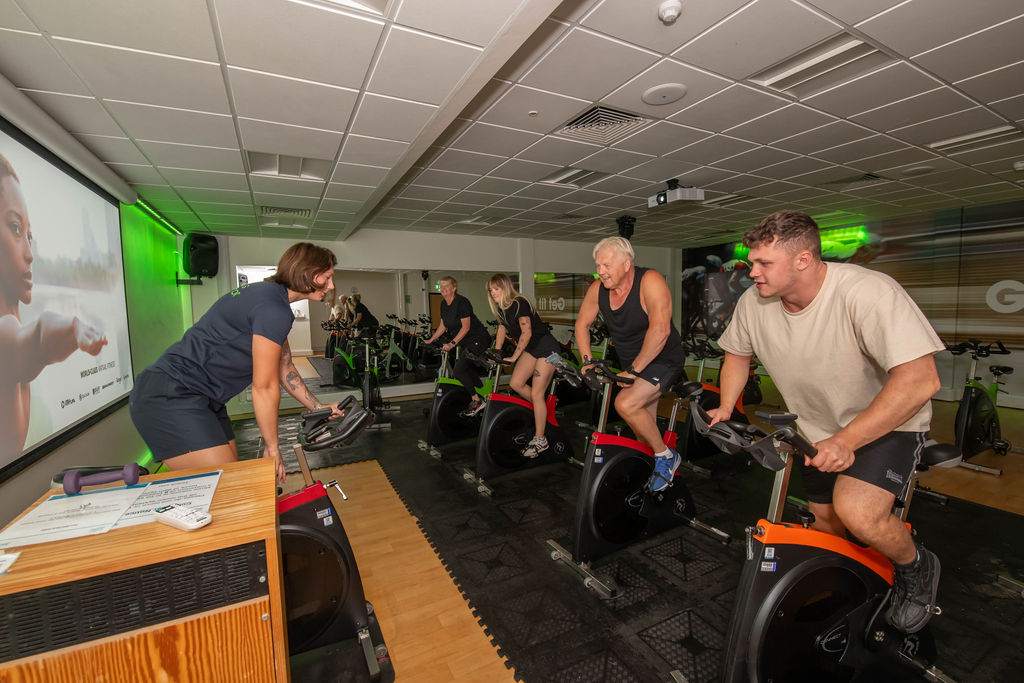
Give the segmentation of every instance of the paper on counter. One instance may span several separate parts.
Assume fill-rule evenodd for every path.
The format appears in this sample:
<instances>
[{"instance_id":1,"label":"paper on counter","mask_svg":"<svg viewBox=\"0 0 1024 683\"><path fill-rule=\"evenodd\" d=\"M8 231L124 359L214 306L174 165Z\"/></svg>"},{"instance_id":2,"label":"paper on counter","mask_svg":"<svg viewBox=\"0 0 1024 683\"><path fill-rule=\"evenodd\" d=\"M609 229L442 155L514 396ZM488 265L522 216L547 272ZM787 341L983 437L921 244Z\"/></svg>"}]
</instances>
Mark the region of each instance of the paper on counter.
<instances>
[{"instance_id":1,"label":"paper on counter","mask_svg":"<svg viewBox=\"0 0 1024 683\"><path fill-rule=\"evenodd\" d=\"M153 509L169 504L185 505L208 512L222 472L217 471L150 482L146 490L122 516L112 528L121 528L155 521Z\"/></svg>"},{"instance_id":2,"label":"paper on counter","mask_svg":"<svg viewBox=\"0 0 1024 683\"><path fill-rule=\"evenodd\" d=\"M12 524L0 534L0 548L6 548L41 543L103 533L111 529L144 491L148 484L138 484L131 486L92 490L70 496L61 494L51 496Z\"/></svg>"}]
</instances>

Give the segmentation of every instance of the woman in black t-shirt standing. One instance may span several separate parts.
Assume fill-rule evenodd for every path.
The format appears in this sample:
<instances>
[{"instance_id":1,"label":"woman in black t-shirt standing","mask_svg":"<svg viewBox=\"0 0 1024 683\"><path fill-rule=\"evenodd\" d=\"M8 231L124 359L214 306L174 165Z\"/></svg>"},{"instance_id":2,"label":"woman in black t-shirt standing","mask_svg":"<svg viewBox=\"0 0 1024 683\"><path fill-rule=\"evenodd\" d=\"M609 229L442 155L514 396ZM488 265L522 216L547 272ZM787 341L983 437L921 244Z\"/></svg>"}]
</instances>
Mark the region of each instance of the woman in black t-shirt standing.
<instances>
[{"instance_id":1,"label":"woman in black t-shirt standing","mask_svg":"<svg viewBox=\"0 0 1024 683\"><path fill-rule=\"evenodd\" d=\"M453 335L452 340L442 346L442 350L449 351L458 346L465 350L478 354L490 347L491 337L473 311L472 305L467 298L457 293L457 282L454 277L446 276L439 280L439 287L442 298L440 309L441 322L431 337L425 342L429 344L447 332ZM461 414L468 417L476 414L483 410L484 403L475 390L483 384L475 364L463 354L456 362L454 368L454 376L469 392L474 397L469 407Z\"/></svg>"},{"instance_id":2,"label":"woman in black t-shirt standing","mask_svg":"<svg viewBox=\"0 0 1024 683\"><path fill-rule=\"evenodd\" d=\"M518 339L514 353L505 360L515 363L510 385L515 392L532 403L535 420L535 434L524 450L522 455L532 459L548 449L548 443L544 433L547 419L546 392L554 373L554 366L544 361L546 357L559 351L560 345L550 332L550 327L542 321L527 298L516 291L509 277L504 274L496 274L488 280L489 304L499 323L494 346L500 350L507 335Z\"/></svg>"}]
</instances>

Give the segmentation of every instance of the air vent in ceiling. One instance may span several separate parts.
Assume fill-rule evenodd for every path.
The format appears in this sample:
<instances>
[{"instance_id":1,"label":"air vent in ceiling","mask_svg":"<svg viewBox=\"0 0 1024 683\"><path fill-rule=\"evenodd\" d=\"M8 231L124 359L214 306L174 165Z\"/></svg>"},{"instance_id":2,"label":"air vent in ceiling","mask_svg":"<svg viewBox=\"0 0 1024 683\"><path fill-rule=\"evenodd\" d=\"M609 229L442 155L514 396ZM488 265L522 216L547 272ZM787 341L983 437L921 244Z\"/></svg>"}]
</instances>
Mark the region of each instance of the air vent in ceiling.
<instances>
[{"instance_id":1,"label":"air vent in ceiling","mask_svg":"<svg viewBox=\"0 0 1024 683\"><path fill-rule=\"evenodd\" d=\"M301 209L284 207L260 206L259 208L260 216L269 217L309 218L312 213L310 209Z\"/></svg>"},{"instance_id":2,"label":"air vent in ceiling","mask_svg":"<svg viewBox=\"0 0 1024 683\"><path fill-rule=\"evenodd\" d=\"M1011 125L1005 125L926 144L933 150L947 154L955 154L967 152L999 144L1018 141L1024 139L1024 134Z\"/></svg>"},{"instance_id":3,"label":"air vent in ceiling","mask_svg":"<svg viewBox=\"0 0 1024 683\"><path fill-rule=\"evenodd\" d=\"M259 223L261 227L304 228L309 228L310 219L312 212L308 209L299 209L283 207L259 206Z\"/></svg>"},{"instance_id":4,"label":"air vent in ceiling","mask_svg":"<svg viewBox=\"0 0 1024 683\"><path fill-rule=\"evenodd\" d=\"M844 33L809 48L788 59L752 76L751 80L765 87L800 98L822 91L894 62L893 58L849 34Z\"/></svg>"},{"instance_id":5,"label":"air vent in ceiling","mask_svg":"<svg viewBox=\"0 0 1024 683\"><path fill-rule=\"evenodd\" d=\"M646 125L650 120L638 115L601 106L597 106L585 112L554 134L561 136L604 145L610 144L632 133Z\"/></svg>"},{"instance_id":6,"label":"air vent in ceiling","mask_svg":"<svg viewBox=\"0 0 1024 683\"><path fill-rule=\"evenodd\" d=\"M891 179L869 173L862 174L820 184L817 186L831 189L842 192L865 187L882 183L890 182Z\"/></svg>"},{"instance_id":7,"label":"air vent in ceiling","mask_svg":"<svg viewBox=\"0 0 1024 683\"><path fill-rule=\"evenodd\" d=\"M247 151L250 170L252 174L325 181L331 169L332 161L325 159L308 158L251 151Z\"/></svg>"},{"instance_id":8,"label":"air vent in ceiling","mask_svg":"<svg viewBox=\"0 0 1024 683\"><path fill-rule=\"evenodd\" d=\"M569 213L565 213L554 217L550 220L557 221L566 221L579 220L587 217L583 215Z\"/></svg>"},{"instance_id":9,"label":"air vent in ceiling","mask_svg":"<svg viewBox=\"0 0 1024 683\"><path fill-rule=\"evenodd\" d=\"M477 216L457 221L457 224L464 225L477 226L484 227L492 225L484 217Z\"/></svg>"},{"instance_id":10,"label":"air vent in ceiling","mask_svg":"<svg viewBox=\"0 0 1024 683\"><path fill-rule=\"evenodd\" d=\"M539 180L539 182L580 188L584 187L609 176L607 172L593 171L570 167L566 167Z\"/></svg>"}]
</instances>

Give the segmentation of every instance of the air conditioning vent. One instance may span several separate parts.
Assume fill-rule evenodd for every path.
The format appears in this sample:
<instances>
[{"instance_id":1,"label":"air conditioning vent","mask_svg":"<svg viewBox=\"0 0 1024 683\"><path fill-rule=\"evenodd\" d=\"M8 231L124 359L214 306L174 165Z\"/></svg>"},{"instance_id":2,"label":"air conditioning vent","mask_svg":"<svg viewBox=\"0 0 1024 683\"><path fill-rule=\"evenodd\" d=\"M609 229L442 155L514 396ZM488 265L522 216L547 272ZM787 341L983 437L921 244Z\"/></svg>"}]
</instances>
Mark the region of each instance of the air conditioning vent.
<instances>
[{"instance_id":1,"label":"air conditioning vent","mask_svg":"<svg viewBox=\"0 0 1024 683\"><path fill-rule=\"evenodd\" d=\"M260 206L259 211L260 216L265 217L292 218L307 218L311 217L312 213L310 209L301 209L284 207Z\"/></svg>"},{"instance_id":2,"label":"air conditioning vent","mask_svg":"<svg viewBox=\"0 0 1024 683\"><path fill-rule=\"evenodd\" d=\"M609 173L576 168L570 167L566 167L547 176L537 182L560 185L564 185L577 188L582 188L609 176Z\"/></svg>"},{"instance_id":3,"label":"air conditioning vent","mask_svg":"<svg viewBox=\"0 0 1024 683\"><path fill-rule=\"evenodd\" d=\"M608 145L644 127L651 120L638 115L601 106L597 106L585 112L554 133L560 136L603 145Z\"/></svg>"},{"instance_id":4,"label":"air conditioning vent","mask_svg":"<svg viewBox=\"0 0 1024 683\"><path fill-rule=\"evenodd\" d=\"M893 58L849 34L844 33L809 48L786 60L752 76L751 80L765 87L800 98L822 91L894 62Z\"/></svg>"},{"instance_id":5,"label":"air conditioning vent","mask_svg":"<svg viewBox=\"0 0 1024 683\"><path fill-rule=\"evenodd\" d=\"M706 206L721 207L725 207L747 201L752 197L735 194L727 194L719 197L703 201L702 205Z\"/></svg>"},{"instance_id":6,"label":"air conditioning vent","mask_svg":"<svg viewBox=\"0 0 1024 683\"><path fill-rule=\"evenodd\" d=\"M870 173L863 174L841 179L821 184L817 186L831 189L842 192L883 183L890 182L891 179L880 176Z\"/></svg>"},{"instance_id":7,"label":"air conditioning vent","mask_svg":"<svg viewBox=\"0 0 1024 683\"><path fill-rule=\"evenodd\" d=\"M325 181L331 169L332 160L310 158L259 152L247 151L250 172L254 174L275 177L295 178Z\"/></svg>"}]
</instances>

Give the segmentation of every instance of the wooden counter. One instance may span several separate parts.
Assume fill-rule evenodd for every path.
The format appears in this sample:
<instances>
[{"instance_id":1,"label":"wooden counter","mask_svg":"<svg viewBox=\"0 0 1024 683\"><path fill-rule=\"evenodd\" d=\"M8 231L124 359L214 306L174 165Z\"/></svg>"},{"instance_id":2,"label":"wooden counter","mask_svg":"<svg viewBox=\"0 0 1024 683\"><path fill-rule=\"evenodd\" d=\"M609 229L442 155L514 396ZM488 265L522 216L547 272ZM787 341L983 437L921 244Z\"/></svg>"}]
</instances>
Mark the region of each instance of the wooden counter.
<instances>
[{"instance_id":1,"label":"wooden counter","mask_svg":"<svg viewBox=\"0 0 1024 683\"><path fill-rule=\"evenodd\" d=\"M102 534L10 549L21 554L9 571L0 577L0 681L178 681L288 681L288 654L282 592L274 462L262 459L143 477L143 482L223 469L210 509L214 522L199 530L187 532L154 522L110 531ZM35 642L72 643L26 656L17 655ZM58 489L41 496L35 507Z\"/></svg>"}]
</instances>

